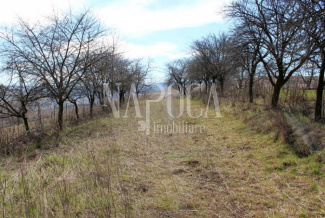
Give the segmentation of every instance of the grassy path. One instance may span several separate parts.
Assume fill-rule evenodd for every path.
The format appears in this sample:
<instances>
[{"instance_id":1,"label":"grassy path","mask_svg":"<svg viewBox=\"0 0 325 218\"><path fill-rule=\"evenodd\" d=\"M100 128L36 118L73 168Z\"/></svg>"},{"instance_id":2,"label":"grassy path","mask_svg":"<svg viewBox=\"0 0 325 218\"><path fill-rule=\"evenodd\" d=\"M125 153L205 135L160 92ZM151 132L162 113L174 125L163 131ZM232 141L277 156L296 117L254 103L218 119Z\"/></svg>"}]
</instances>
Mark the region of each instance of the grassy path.
<instances>
[{"instance_id":1,"label":"grassy path","mask_svg":"<svg viewBox=\"0 0 325 218\"><path fill-rule=\"evenodd\" d=\"M127 217L270 217L325 216L325 192L324 164L318 162L316 157L298 158L281 141L276 141L270 136L254 132L228 112L226 107L222 110L224 117L192 119L184 116L178 119L170 119L167 115L164 102L153 105L151 122L162 125L176 122L205 125L204 133L182 134L147 134L138 131L138 119L134 118L134 111L129 111L129 118L117 119L110 117L94 120L80 126L65 130L59 147L48 151L36 151L19 161L12 158L1 160L0 176L1 180L0 199L0 215L4 217L10 216L41 217L96 217L100 216ZM194 104L196 114L201 104ZM144 104L140 109L144 116Z\"/></svg>"}]
</instances>

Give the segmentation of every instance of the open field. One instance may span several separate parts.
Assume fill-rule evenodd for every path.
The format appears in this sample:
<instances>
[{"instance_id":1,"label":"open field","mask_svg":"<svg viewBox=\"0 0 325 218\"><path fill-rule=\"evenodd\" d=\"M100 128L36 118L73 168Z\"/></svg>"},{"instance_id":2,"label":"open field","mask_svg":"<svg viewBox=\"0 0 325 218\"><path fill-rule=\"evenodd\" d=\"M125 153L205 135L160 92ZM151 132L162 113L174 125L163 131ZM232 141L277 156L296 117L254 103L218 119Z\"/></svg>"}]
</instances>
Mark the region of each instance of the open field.
<instances>
[{"instance_id":1,"label":"open field","mask_svg":"<svg viewBox=\"0 0 325 218\"><path fill-rule=\"evenodd\" d=\"M149 135L138 131L138 121L145 118L135 119L135 108L131 106L128 112L129 117L117 119L111 115L93 120L75 127L67 127L61 135L57 145L47 150L35 150L19 157L12 156L0 160L0 214L4 217L136 217L267 217L321 217L325 216L325 168L321 153L316 153L304 158L297 157L291 149L280 140L275 140L274 136L257 132L235 117L230 107L223 107L221 111L224 118L213 118L214 110L209 111L209 118L190 118L186 116L179 118L170 118L166 112L166 102L152 104L151 113L151 124L165 125L182 122L192 125L204 125L204 132L188 133L153 133ZM200 108L206 108L199 102L193 101L193 114L197 115ZM145 116L145 104L141 101L141 113ZM177 101L172 101L176 106L173 112L177 111ZM123 116L126 111L120 111Z\"/></svg>"}]
</instances>

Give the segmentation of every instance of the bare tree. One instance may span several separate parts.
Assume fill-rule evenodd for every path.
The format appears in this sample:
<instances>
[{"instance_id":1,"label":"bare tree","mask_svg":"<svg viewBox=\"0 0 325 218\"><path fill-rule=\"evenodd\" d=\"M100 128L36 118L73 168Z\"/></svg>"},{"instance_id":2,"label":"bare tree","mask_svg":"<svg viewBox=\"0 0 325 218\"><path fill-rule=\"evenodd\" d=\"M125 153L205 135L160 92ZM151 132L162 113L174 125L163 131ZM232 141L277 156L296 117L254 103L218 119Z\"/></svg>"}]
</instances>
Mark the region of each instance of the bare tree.
<instances>
[{"instance_id":1,"label":"bare tree","mask_svg":"<svg viewBox=\"0 0 325 218\"><path fill-rule=\"evenodd\" d=\"M116 66L116 78L115 82L116 82L113 86L116 91L118 92L119 100L120 104L124 103L125 101L125 95L130 89L132 82L133 76L131 70L131 61L127 59L121 58L120 58L117 63L118 63Z\"/></svg>"},{"instance_id":2,"label":"bare tree","mask_svg":"<svg viewBox=\"0 0 325 218\"><path fill-rule=\"evenodd\" d=\"M117 88L117 82L119 71L120 60L123 59L122 55L118 50L118 42L113 37L113 43L109 47L105 46L101 50L99 55L100 55L99 61L97 65L95 66L97 69L96 71L98 75L96 75L96 80L99 81L100 86L97 88L96 95L99 100L99 101L102 106L102 110L104 111L106 107L104 107L105 103L105 99L103 87L103 84L108 84L109 87L111 92L110 95L114 96L114 92L116 92Z\"/></svg>"},{"instance_id":3,"label":"bare tree","mask_svg":"<svg viewBox=\"0 0 325 218\"><path fill-rule=\"evenodd\" d=\"M73 104L75 112L76 118L78 119L80 118L79 113L78 100L84 97L85 97L83 91L83 87L81 83L78 83L72 91L68 98L68 101L72 104Z\"/></svg>"},{"instance_id":4,"label":"bare tree","mask_svg":"<svg viewBox=\"0 0 325 218\"><path fill-rule=\"evenodd\" d=\"M63 127L63 113L64 103L69 97L76 85L93 62L91 54L96 47L97 39L103 35L103 31L98 21L91 16L88 11L76 15L71 13L62 14L62 16L54 15L46 19L46 26L39 23L33 26L29 24L21 19L19 25L9 32L0 36L5 42L3 46L3 50L5 54L11 54L26 66L34 69L32 74L36 80L40 80L46 87L51 96L55 100L58 105L58 126L61 131Z\"/></svg>"},{"instance_id":5,"label":"bare tree","mask_svg":"<svg viewBox=\"0 0 325 218\"><path fill-rule=\"evenodd\" d=\"M138 98L139 93L143 92L147 90L148 90L148 85L146 85L146 81L145 81L151 69L151 64L150 60L148 61L146 65L144 65L141 63L141 59L137 59L136 61L135 59L131 65L131 72L133 76L133 81L135 85L135 91Z\"/></svg>"},{"instance_id":6,"label":"bare tree","mask_svg":"<svg viewBox=\"0 0 325 218\"><path fill-rule=\"evenodd\" d=\"M18 63L13 59L6 68L7 74L10 74L10 80L8 85L0 85L0 118L16 117L22 119L24 124L25 130L27 131L30 129L27 115L29 107L33 105L38 100L42 97L42 88L39 83L35 82L31 80L27 73L30 69L26 68Z\"/></svg>"},{"instance_id":7,"label":"bare tree","mask_svg":"<svg viewBox=\"0 0 325 218\"><path fill-rule=\"evenodd\" d=\"M323 0L315 1L317 0L296 0L300 5L302 7L302 11L305 15L305 19L302 20L303 26L308 35L312 40L316 47L315 55L311 59L316 66L318 67L319 71L318 84L316 93L315 116L315 121L319 121L322 116L322 110L323 92L325 84L325 80L324 76L325 70L325 38L324 34L325 30L325 13L324 15L325 7L325 1Z\"/></svg>"},{"instance_id":8,"label":"bare tree","mask_svg":"<svg viewBox=\"0 0 325 218\"><path fill-rule=\"evenodd\" d=\"M93 108L97 97L102 106L104 104L103 87L103 83L107 82L108 63L112 54L110 50L111 50L110 46L102 45L99 51L92 54L94 57L94 63L88 68L86 72L81 79L81 91L88 100L89 106L89 112L91 119L93 116Z\"/></svg>"},{"instance_id":9,"label":"bare tree","mask_svg":"<svg viewBox=\"0 0 325 218\"><path fill-rule=\"evenodd\" d=\"M254 86L254 80L258 66L261 61L261 57L259 55L259 51L261 46L261 42L255 30L254 32L253 29L255 27L249 26L244 26L247 24L238 24L234 30L233 38L234 44L234 55L238 58L234 58L240 67L242 72L247 72L248 74L249 87L248 91L249 97L249 102L253 104L254 98L253 88ZM264 57L268 54L266 53Z\"/></svg>"},{"instance_id":10,"label":"bare tree","mask_svg":"<svg viewBox=\"0 0 325 218\"><path fill-rule=\"evenodd\" d=\"M253 30L260 40L261 44L259 51L260 57L269 79L273 87L273 92L271 104L273 108L277 107L281 89L283 86L290 78L304 63L312 52L313 48L312 44L303 28L301 20L306 16L301 12L301 8L295 1L289 0L238 0L231 3L229 7L231 17L237 18L239 22L241 22L243 26L251 26Z\"/></svg>"},{"instance_id":11,"label":"bare tree","mask_svg":"<svg viewBox=\"0 0 325 218\"><path fill-rule=\"evenodd\" d=\"M209 72L208 74L205 69L205 68L202 67L199 61L195 58L194 58L189 61L188 72L188 76L191 83L191 84L195 83L199 85L200 87L200 93L202 93L202 86L204 83L205 87L205 92L207 95L208 91L208 86L210 82Z\"/></svg>"},{"instance_id":12,"label":"bare tree","mask_svg":"<svg viewBox=\"0 0 325 218\"><path fill-rule=\"evenodd\" d=\"M246 87L247 71L242 67L237 67L236 73L233 76L234 78L237 82L236 88L240 90L244 89Z\"/></svg>"},{"instance_id":13,"label":"bare tree","mask_svg":"<svg viewBox=\"0 0 325 218\"><path fill-rule=\"evenodd\" d=\"M117 53L111 53L105 61L102 72L106 72L103 75L103 79L104 83L108 83L111 93L107 93L110 95L114 97L115 93L116 95L117 93L120 104L124 103L125 101L125 94L128 92L132 82L133 76L131 70L131 65L132 61L123 57L121 54ZM98 96L103 97L104 97L103 92L102 93L98 93ZM101 87L101 90L103 90L103 87ZM104 103L104 98L103 101Z\"/></svg>"},{"instance_id":14,"label":"bare tree","mask_svg":"<svg viewBox=\"0 0 325 218\"><path fill-rule=\"evenodd\" d=\"M302 66L300 70L298 71L301 78L306 85L306 87L307 89L311 89L311 85L315 77L317 76L316 69L317 68L315 63L309 60L310 61L306 61L306 63Z\"/></svg>"},{"instance_id":15,"label":"bare tree","mask_svg":"<svg viewBox=\"0 0 325 218\"><path fill-rule=\"evenodd\" d=\"M93 116L93 109L96 98L97 93L102 92L102 90L101 88L103 84L101 78L102 75L100 69L95 66L93 66L89 68L87 72L84 76L81 81L82 83L82 92L86 97L88 99L89 105L89 112L91 119Z\"/></svg>"},{"instance_id":16,"label":"bare tree","mask_svg":"<svg viewBox=\"0 0 325 218\"><path fill-rule=\"evenodd\" d=\"M166 83L167 85L171 85L175 88L179 90L180 93L186 95L187 87L190 83L189 72L189 60L183 59L179 59L167 64L167 79Z\"/></svg>"},{"instance_id":17,"label":"bare tree","mask_svg":"<svg viewBox=\"0 0 325 218\"><path fill-rule=\"evenodd\" d=\"M232 63L233 61L231 52L231 47L229 37L222 33L219 37L213 34L206 37L201 40L194 41L192 46L193 54L205 70L204 72L207 73L209 78L211 78L213 83L219 80L221 91L221 95L223 95L224 85L225 80L227 79L234 70Z\"/></svg>"}]
</instances>

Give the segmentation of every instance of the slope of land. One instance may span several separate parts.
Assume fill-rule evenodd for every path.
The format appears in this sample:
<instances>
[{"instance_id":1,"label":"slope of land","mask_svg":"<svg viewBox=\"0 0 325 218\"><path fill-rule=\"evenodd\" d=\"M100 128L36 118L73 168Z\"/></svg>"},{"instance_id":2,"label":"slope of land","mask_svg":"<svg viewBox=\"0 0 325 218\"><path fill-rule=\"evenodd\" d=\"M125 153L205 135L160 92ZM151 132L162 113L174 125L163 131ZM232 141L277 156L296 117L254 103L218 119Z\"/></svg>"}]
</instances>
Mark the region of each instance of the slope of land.
<instances>
[{"instance_id":1,"label":"slope of land","mask_svg":"<svg viewBox=\"0 0 325 218\"><path fill-rule=\"evenodd\" d=\"M199 217L252 216L256 217L273 216L277 217L318 216L325 216L325 177L325 166L316 154L300 159L285 144L271 136L255 132L229 113L229 108L222 108L223 118L214 118L211 110L210 117L196 119L185 116L171 119L167 114L165 102L153 104L151 108L151 124L187 123L189 125L205 125L205 131L193 133L152 133L138 132L138 120L135 116L134 106L129 109L127 118L115 118L111 115L85 123L77 127L68 128L62 133L58 147L47 150L41 150L26 154L23 158L9 157L1 160L0 175L1 180L0 193L0 214L4 217L20 216L27 217L65 217L69 216L90 217L106 216L119 217ZM199 108L205 108L198 102L193 102L195 108L193 113L197 116ZM145 116L145 103L141 102L141 113Z\"/></svg>"}]
</instances>

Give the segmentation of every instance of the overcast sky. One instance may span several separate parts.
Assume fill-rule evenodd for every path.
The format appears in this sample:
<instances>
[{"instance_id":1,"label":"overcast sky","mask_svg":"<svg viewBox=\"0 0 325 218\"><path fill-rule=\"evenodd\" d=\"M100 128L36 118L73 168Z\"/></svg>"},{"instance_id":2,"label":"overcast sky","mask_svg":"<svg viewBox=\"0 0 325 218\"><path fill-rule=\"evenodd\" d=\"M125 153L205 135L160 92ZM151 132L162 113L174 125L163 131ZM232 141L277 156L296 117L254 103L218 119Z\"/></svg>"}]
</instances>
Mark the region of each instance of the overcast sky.
<instances>
[{"instance_id":1,"label":"overcast sky","mask_svg":"<svg viewBox=\"0 0 325 218\"><path fill-rule=\"evenodd\" d=\"M152 59L155 66L154 76L158 81L163 79L163 72L165 64L175 59L185 57L189 55L189 47L192 41L200 38L210 33L220 33L228 30L229 25L225 20L220 12L224 6L230 0L69 0L7 0L1 4L0 11L0 26L8 26L17 21L18 16L24 19L33 22L42 18L42 16L50 15L53 10L67 10L71 7L75 11L90 8L93 12L102 22L107 27L113 28L121 42L122 49L127 57L132 58L148 58Z\"/></svg>"}]
</instances>

